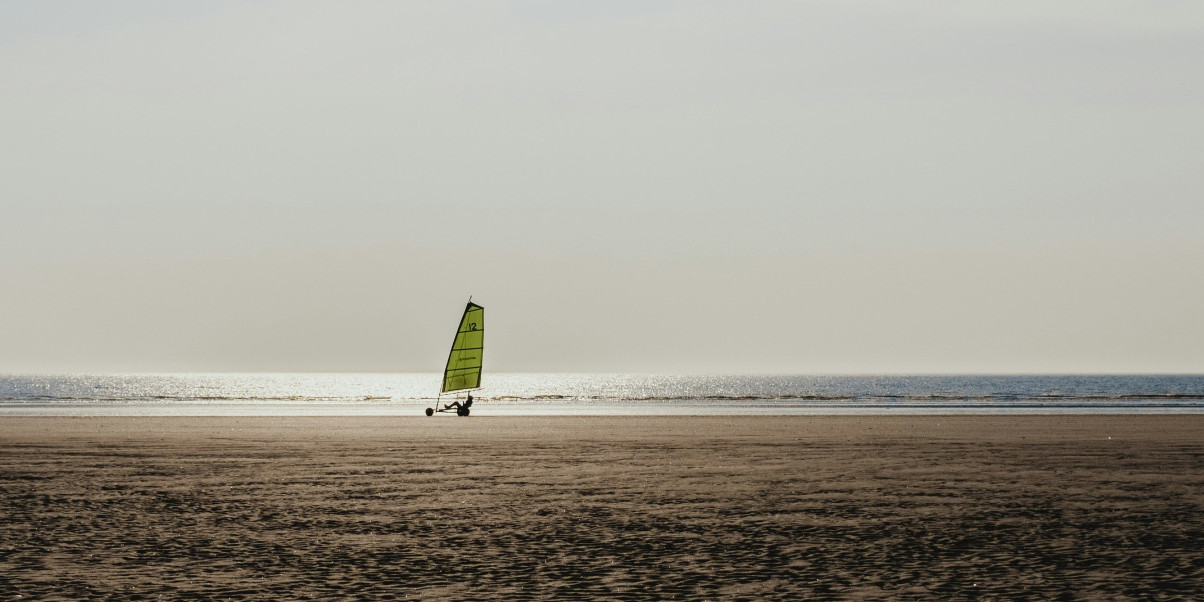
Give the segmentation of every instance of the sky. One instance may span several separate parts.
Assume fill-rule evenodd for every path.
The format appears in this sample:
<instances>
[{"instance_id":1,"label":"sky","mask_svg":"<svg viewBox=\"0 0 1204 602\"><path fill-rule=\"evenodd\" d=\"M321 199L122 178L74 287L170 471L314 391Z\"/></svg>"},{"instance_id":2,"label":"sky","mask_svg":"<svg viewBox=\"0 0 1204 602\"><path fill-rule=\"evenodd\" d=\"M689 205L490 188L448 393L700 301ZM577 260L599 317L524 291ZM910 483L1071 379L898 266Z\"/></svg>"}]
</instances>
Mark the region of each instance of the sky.
<instances>
[{"instance_id":1,"label":"sky","mask_svg":"<svg viewBox=\"0 0 1204 602\"><path fill-rule=\"evenodd\" d=\"M1185 1L956 2L627 0L114 2L6 0L0 14L0 373L239 371L433 372L440 370L468 296L487 309L486 371L692 373L1204 373L1204 3Z\"/></svg>"}]
</instances>

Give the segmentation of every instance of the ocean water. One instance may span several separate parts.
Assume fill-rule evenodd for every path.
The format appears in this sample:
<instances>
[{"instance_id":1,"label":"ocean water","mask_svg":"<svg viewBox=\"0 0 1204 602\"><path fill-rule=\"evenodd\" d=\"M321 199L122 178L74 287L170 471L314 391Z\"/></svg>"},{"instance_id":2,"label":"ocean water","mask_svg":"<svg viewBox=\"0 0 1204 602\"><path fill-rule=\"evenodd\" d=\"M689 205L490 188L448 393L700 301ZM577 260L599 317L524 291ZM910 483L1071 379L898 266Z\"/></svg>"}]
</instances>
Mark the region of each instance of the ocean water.
<instances>
[{"instance_id":1,"label":"ocean water","mask_svg":"<svg viewBox=\"0 0 1204 602\"><path fill-rule=\"evenodd\" d=\"M1204 375L895 375L873 376L755 375L513 374L486 374L482 388L474 393L473 415L748 415L955 414L1204 414ZM440 374L232 374L0 375L0 415L116 416L383 415L422 415L424 409L456 397L438 394Z\"/></svg>"}]
</instances>

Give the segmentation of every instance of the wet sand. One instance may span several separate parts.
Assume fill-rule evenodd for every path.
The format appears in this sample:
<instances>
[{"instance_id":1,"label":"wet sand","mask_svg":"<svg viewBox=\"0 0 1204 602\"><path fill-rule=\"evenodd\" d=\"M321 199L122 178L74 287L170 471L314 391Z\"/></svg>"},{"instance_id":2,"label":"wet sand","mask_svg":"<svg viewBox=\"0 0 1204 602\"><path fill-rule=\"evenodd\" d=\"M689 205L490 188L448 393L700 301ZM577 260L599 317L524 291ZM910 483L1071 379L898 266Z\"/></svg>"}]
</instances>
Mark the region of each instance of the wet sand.
<instances>
[{"instance_id":1,"label":"wet sand","mask_svg":"<svg viewBox=\"0 0 1204 602\"><path fill-rule=\"evenodd\" d=\"M1110 599L1193 598L1204 593L1204 416L842 417L492 417L474 417L204 418L4 418L0 425L0 586L2 599L170 598L662 599L793 599L800 598L908 599L1027 598Z\"/></svg>"}]
</instances>

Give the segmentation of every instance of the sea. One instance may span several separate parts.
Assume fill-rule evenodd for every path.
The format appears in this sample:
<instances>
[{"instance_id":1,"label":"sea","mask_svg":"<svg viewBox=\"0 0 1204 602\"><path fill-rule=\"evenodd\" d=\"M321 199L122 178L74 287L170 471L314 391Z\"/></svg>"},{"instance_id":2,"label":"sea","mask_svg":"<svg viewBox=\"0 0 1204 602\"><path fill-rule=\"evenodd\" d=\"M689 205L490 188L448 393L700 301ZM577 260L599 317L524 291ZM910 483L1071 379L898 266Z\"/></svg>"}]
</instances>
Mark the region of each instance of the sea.
<instances>
[{"instance_id":1,"label":"sea","mask_svg":"<svg viewBox=\"0 0 1204 602\"><path fill-rule=\"evenodd\" d=\"M488 373L474 394L473 416L508 415L746 415L1152 414L1204 414L1204 375L682 375ZM236 373L214 374L188 374L0 375L0 416L252 416L423 415L426 408L464 396L439 393L442 375L430 373Z\"/></svg>"}]
</instances>

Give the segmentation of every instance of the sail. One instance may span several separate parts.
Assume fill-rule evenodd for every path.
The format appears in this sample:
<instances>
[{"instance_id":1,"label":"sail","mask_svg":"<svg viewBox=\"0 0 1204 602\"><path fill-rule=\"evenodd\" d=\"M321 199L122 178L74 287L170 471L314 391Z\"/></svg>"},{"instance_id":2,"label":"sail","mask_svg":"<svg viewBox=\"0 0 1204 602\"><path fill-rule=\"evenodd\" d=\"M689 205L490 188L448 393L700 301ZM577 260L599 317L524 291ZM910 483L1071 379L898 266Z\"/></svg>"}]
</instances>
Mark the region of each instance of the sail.
<instances>
[{"instance_id":1,"label":"sail","mask_svg":"<svg viewBox=\"0 0 1204 602\"><path fill-rule=\"evenodd\" d=\"M483 307L469 301L466 307L454 340L444 374L442 388L443 393L479 388L482 363L484 322L483 317Z\"/></svg>"}]
</instances>

